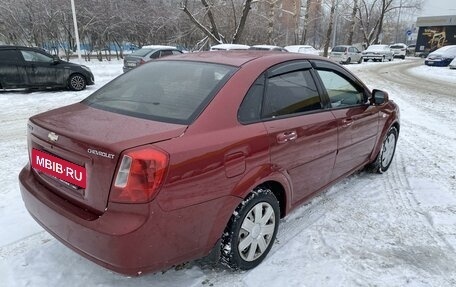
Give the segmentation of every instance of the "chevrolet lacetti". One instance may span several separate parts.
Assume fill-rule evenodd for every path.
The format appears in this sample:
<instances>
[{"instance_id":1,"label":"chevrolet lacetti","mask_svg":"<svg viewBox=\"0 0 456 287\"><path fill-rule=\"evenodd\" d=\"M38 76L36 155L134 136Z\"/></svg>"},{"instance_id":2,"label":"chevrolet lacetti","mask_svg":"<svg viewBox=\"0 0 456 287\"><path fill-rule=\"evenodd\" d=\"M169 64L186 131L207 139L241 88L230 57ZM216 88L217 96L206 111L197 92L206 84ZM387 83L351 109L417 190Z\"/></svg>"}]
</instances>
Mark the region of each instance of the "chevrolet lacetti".
<instances>
[{"instance_id":1,"label":"chevrolet lacetti","mask_svg":"<svg viewBox=\"0 0 456 287\"><path fill-rule=\"evenodd\" d=\"M118 272L131 275L162 270L197 258L211 257L232 268L245 270L255 267L266 257L274 242L280 219L311 196L360 169L381 173L387 170L392 161L399 133L399 108L388 97L388 93L378 90L370 91L360 80L340 65L317 56L282 52L233 51L184 54L150 62L118 77L81 102L33 116L28 123L28 139L29 163L19 175L21 193L28 211L41 226L74 251L103 266Z\"/></svg>"}]
</instances>

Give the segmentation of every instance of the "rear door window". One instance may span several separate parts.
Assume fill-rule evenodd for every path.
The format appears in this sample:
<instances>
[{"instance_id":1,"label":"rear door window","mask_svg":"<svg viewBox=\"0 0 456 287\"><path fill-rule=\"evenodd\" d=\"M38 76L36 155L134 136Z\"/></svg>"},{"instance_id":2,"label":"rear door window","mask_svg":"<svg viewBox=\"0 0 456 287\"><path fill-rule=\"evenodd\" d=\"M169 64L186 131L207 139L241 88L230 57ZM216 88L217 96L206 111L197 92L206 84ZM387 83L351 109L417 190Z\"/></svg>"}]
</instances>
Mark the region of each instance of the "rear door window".
<instances>
[{"instance_id":1,"label":"rear door window","mask_svg":"<svg viewBox=\"0 0 456 287\"><path fill-rule=\"evenodd\" d=\"M53 59L52 58L48 56L34 51L22 50L20 51L23 57L26 62L38 62L49 63L53 62Z\"/></svg>"},{"instance_id":2,"label":"rear door window","mask_svg":"<svg viewBox=\"0 0 456 287\"><path fill-rule=\"evenodd\" d=\"M0 50L0 62L6 62L10 63L17 62L22 60L20 56L18 51L14 49L7 49L3 50Z\"/></svg>"},{"instance_id":3,"label":"rear door window","mask_svg":"<svg viewBox=\"0 0 456 287\"><path fill-rule=\"evenodd\" d=\"M162 50L160 53L160 57L163 57L173 55L173 52L170 50Z\"/></svg>"},{"instance_id":4,"label":"rear door window","mask_svg":"<svg viewBox=\"0 0 456 287\"><path fill-rule=\"evenodd\" d=\"M267 118L283 116L302 113L321 109L322 107L319 94L309 70L299 70L276 76L268 79L265 94L265 102L263 112L264 117Z\"/></svg>"}]
</instances>

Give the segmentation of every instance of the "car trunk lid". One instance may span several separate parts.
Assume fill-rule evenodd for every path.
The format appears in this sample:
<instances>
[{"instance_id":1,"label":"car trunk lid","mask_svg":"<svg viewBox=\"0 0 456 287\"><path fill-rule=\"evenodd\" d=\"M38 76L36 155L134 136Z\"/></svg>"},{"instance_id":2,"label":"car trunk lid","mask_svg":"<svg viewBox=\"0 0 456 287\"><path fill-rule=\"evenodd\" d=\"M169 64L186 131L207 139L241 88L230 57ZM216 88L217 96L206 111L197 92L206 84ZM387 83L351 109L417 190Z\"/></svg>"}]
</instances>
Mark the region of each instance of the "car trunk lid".
<instances>
[{"instance_id":1,"label":"car trunk lid","mask_svg":"<svg viewBox=\"0 0 456 287\"><path fill-rule=\"evenodd\" d=\"M77 205L89 211L101 214L106 208L114 175L121 153L126 149L146 144L162 141L181 136L188 126L142 119L97 109L79 103L32 117L29 122L29 134L28 138L30 159L37 179L50 190ZM44 165L44 157L48 157L50 161L62 161L63 167L57 168L63 174L67 174L71 164L81 167L78 172L85 172L85 184L77 184L70 182L63 177L40 169L39 162ZM34 158L38 153L42 158ZM55 165L51 169L55 170ZM77 177L82 175L78 173Z\"/></svg>"}]
</instances>

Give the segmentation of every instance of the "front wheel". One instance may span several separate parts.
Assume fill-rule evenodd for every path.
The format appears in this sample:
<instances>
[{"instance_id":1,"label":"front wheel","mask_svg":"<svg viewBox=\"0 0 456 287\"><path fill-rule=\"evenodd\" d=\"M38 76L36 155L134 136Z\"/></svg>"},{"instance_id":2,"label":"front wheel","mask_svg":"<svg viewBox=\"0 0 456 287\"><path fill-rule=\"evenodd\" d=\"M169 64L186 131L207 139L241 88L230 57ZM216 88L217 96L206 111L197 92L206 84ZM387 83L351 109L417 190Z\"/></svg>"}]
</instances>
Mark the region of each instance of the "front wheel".
<instances>
[{"instance_id":1,"label":"front wheel","mask_svg":"<svg viewBox=\"0 0 456 287\"><path fill-rule=\"evenodd\" d=\"M368 166L368 170L375 173L382 173L388 170L389 166L390 166L395 152L398 136L398 132L395 127L391 127L387 133L385 139L384 139L379 153L374 161Z\"/></svg>"},{"instance_id":2,"label":"front wheel","mask_svg":"<svg viewBox=\"0 0 456 287\"><path fill-rule=\"evenodd\" d=\"M236 209L231 217L222 237L221 256L221 262L231 268L245 270L252 269L262 262L269 252L275 239L279 223L279 203L271 190L259 188L253 191Z\"/></svg>"},{"instance_id":3,"label":"front wheel","mask_svg":"<svg viewBox=\"0 0 456 287\"><path fill-rule=\"evenodd\" d=\"M358 59L358 64L361 64L363 62L363 58L361 56L359 60Z\"/></svg>"},{"instance_id":4,"label":"front wheel","mask_svg":"<svg viewBox=\"0 0 456 287\"><path fill-rule=\"evenodd\" d=\"M75 74L71 75L68 81L68 88L74 91L80 91L86 88L86 81L85 77L79 74Z\"/></svg>"}]
</instances>

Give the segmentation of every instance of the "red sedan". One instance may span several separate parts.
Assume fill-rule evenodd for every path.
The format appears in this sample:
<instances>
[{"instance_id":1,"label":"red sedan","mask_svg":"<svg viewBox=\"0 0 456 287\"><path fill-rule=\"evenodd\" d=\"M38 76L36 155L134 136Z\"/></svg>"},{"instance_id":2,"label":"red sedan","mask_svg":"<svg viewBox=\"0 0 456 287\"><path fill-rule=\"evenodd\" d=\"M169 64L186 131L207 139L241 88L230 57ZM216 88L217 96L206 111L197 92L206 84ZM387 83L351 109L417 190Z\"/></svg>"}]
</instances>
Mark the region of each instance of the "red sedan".
<instances>
[{"instance_id":1,"label":"red sedan","mask_svg":"<svg viewBox=\"0 0 456 287\"><path fill-rule=\"evenodd\" d=\"M28 145L30 162L19 175L22 197L29 212L40 225L66 245L94 262L120 273L131 274L162 270L170 266L216 253L222 263L234 269L249 269L259 265L273 245L280 219L310 197L356 171L365 168L380 173L387 170L392 161L399 132L399 109L388 97L387 93L379 90L370 91L359 79L341 66L320 57L293 53L240 51L183 54L148 63L117 78L81 102L31 117L28 124Z\"/></svg>"}]
</instances>

